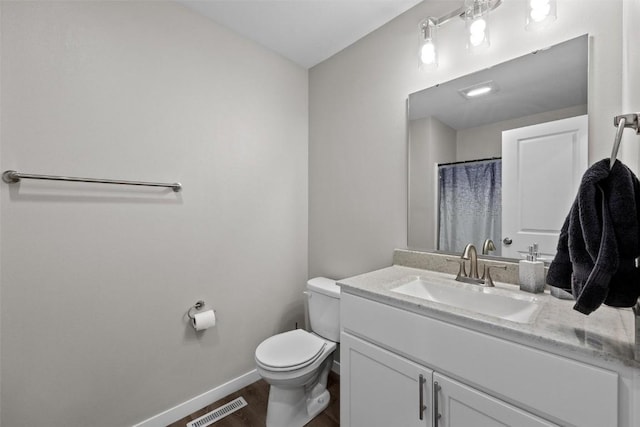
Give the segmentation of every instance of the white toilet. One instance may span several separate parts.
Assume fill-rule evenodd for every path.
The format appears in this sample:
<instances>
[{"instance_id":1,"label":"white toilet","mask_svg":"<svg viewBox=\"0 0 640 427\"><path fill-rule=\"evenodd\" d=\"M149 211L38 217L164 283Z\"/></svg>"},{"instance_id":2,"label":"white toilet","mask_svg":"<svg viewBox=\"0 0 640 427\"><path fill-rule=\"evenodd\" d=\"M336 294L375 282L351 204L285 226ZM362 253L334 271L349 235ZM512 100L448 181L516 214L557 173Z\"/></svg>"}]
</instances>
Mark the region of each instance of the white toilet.
<instances>
[{"instance_id":1,"label":"white toilet","mask_svg":"<svg viewBox=\"0 0 640 427\"><path fill-rule=\"evenodd\" d=\"M340 289L334 280L323 278L314 278L307 281L308 309L312 333L298 329L275 335L263 341L256 349L255 356L258 372L265 381L270 384L266 423L266 427L300 427L305 425L328 406L330 397L327 387L327 379L333 360L332 354L336 348L336 344L339 340L339 313Z\"/></svg>"}]
</instances>

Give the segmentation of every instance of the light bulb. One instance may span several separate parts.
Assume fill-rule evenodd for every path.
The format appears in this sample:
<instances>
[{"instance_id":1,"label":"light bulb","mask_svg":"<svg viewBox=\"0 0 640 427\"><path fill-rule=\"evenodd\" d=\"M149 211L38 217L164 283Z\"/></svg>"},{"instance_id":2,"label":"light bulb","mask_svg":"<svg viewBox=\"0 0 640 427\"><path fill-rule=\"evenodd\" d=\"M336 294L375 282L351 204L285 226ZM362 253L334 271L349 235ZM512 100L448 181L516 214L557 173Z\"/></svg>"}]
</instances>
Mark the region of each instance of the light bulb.
<instances>
[{"instance_id":1,"label":"light bulb","mask_svg":"<svg viewBox=\"0 0 640 427\"><path fill-rule=\"evenodd\" d=\"M485 20L480 18L473 21L469 27L469 41L472 46L476 47L482 45L486 38L486 34L485 29L486 31L487 24Z\"/></svg>"},{"instance_id":2,"label":"light bulb","mask_svg":"<svg viewBox=\"0 0 640 427\"><path fill-rule=\"evenodd\" d=\"M549 15L551 10L551 6L548 0L531 0L530 5L531 9L530 14L531 19L535 22L541 22L546 19Z\"/></svg>"},{"instance_id":3,"label":"light bulb","mask_svg":"<svg viewBox=\"0 0 640 427\"><path fill-rule=\"evenodd\" d=\"M541 9L532 9L530 14L531 18L534 22L541 22L546 19L549 14L550 10L550 6L547 6L545 10Z\"/></svg>"},{"instance_id":4,"label":"light bulb","mask_svg":"<svg viewBox=\"0 0 640 427\"><path fill-rule=\"evenodd\" d=\"M556 19L556 0L527 0L527 15L525 28L528 30L538 29L543 28Z\"/></svg>"},{"instance_id":5,"label":"light bulb","mask_svg":"<svg viewBox=\"0 0 640 427\"><path fill-rule=\"evenodd\" d=\"M484 35L482 34L471 34L469 38L469 41L471 45L475 47L479 46L483 43L484 37Z\"/></svg>"},{"instance_id":6,"label":"light bulb","mask_svg":"<svg viewBox=\"0 0 640 427\"><path fill-rule=\"evenodd\" d=\"M431 40L427 40L421 49L421 62L426 65L434 64L436 60L436 51L435 46Z\"/></svg>"},{"instance_id":7,"label":"light bulb","mask_svg":"<svg viewBox=\"0 0 640 427\"><path fill-rule=\"evenodd\" d=\"M470 26L470 33L473 34L484 34L487 25L485 20L481 18L480 19L476 19Z\"/></svg>"}]
</instances>

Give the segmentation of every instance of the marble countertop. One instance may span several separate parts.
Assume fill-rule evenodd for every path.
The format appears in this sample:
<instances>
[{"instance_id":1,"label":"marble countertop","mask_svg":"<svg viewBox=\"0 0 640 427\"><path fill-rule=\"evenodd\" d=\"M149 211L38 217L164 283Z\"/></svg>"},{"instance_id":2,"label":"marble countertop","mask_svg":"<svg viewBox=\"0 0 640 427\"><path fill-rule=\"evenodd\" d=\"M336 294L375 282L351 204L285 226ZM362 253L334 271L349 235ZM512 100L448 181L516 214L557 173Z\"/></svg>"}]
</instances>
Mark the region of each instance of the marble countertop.
<instances>
[{"instance_id":1,"label":"marble countertop","mask_svg":"<svg viewBox=\"0 0 640 427\"><path fill-rule=\"evenodd\" d=\"M496 289L503 293L514 292L521 295L534 296L541 308L530 323L519 323L394 292L391 290L409 281L417 276L442 282L456 284L451 274L396 265L338 281L342 291L366 297L380 302L427 316L439 319L478 331L558 354L608 363L622 363L627 366L640 367L640 361L635 360L634 354L635 342L635 322L632 309L616 309L603 306L588 316L573 310L573 301L554 298L547 292L535 295L520 291L517 285L496 282Z\"/></svg>"}]
</instances>

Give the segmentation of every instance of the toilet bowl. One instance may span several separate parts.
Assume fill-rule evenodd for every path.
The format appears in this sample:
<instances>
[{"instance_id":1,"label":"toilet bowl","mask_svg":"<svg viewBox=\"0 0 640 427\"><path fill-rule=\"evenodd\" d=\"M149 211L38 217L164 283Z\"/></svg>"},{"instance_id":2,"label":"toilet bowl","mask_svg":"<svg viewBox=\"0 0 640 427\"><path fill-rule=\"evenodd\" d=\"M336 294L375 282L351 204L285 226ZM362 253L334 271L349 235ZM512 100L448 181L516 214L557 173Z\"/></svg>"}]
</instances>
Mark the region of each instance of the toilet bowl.
<instances>
[{"instance_id":1,"label":"toilet bowl","mask_svg":"<svg viewBox=\"0 0 640 427\"><path fill-rule=\"evenodd\" d=\"M328 406L330 398L329 392L326 388L328 375L333 363L332 355L336 348L339 340L339 288L332 279L316 278L308 281L309 314L312 332L297 329L272 336L263 341L256 349L255 356L257 371L266 382L270 384L266 423L267 427L302 427L310 421Z\"/></svg>"}]
</instances>

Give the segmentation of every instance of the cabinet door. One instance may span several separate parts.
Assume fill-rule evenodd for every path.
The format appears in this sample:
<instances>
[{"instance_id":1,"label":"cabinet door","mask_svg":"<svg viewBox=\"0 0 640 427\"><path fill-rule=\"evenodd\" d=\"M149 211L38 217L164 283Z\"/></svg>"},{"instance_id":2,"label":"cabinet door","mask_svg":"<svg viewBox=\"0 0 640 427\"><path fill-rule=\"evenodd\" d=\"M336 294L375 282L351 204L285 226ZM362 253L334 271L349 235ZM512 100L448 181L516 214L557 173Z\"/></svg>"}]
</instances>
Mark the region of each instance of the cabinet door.
<instances>
[{"instance_id":1,"label":"cabinet door","mask_svg":"<svg viewBox=\"0 0 640 427\"><path fill-rule=\"evenodd\" d=\"M504 402L440 374L435 373L433 377L434 399L434 408L440 415L435 427L525 427L558 426L512 406Z\"/></svg>"},{"instance_id":2,"label":"cabinet door","mask_svg":"<svg viewBox=\"0 0 640 427\"><path fill-rule=\"evenodd\" d=\"M432 371L408 360L343 332L341 336L341 427L387 427L391 426L414 427L432 427Z\"/></svg>"}]
</instances>

